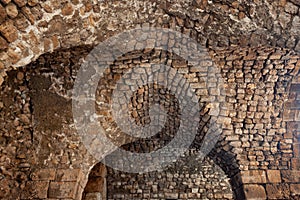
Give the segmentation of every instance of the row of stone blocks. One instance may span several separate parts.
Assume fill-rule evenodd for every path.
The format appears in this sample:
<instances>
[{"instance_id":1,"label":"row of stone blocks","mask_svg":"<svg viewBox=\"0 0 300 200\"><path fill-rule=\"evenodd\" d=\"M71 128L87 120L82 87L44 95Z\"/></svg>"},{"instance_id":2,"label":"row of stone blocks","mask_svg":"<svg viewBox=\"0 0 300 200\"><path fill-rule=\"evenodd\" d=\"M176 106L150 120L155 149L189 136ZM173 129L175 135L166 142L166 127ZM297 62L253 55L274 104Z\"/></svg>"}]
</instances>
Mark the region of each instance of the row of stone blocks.
<instances>
[{"instance_id":1,"label":"row of stone blocks","mask_svg":"<svg viewBox=\"0 0 300 200\"><path fill-rule=\"evenodd\" d=\"M27 182L25 187L24 192L21 196L21 199L49 199L54 200L58 199L73 200L81 200L81 194L83 191L85 184L85 179L84 175L80 169L43 169L39 170L31 174L31 181Z\"/></svg>"},{"instance_id":2,"label":"row of stone blocks","mask_svg":"<svg viewBox=\"0 0 300 200\"><path fill-rule=\"evenodd\" d=\"M294 196L300 195L300 171L298 170L251 170L249 171L245 171L241 172L242 183L243 183L245 194L247 199L277 199L288 199Z\"/></svg>"},{"instance_id":3,"label":"row of stone blocks","mask_svg":"<svg viewBox=\"0 0 300 200\"><path fill-rule=\"evenodd\" d=\"M81 199L81 194L85 186L85 178L80 169L43 169L32 173L31 180L26 183L25 191L29 192L22 194L22 199L30 199L34 198L43 199ZM241 172L241 180L245 193L247 199L285 199L294 196L300 195L300 170L250 170Z\"/></svg>"}]
</instances>

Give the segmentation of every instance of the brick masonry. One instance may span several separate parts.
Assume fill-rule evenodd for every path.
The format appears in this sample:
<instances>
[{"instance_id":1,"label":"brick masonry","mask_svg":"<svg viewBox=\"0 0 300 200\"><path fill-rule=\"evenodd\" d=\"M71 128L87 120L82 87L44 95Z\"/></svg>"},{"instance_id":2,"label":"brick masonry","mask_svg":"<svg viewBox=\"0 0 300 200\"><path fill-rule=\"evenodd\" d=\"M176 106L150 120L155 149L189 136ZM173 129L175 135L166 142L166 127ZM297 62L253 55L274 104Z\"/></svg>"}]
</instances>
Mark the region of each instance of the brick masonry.
<instances>
[{"instance_id":1,"label":"brick masonry","mask_svg":"<svg viewBox=\"0 0 300 200\"><path fill-rule=\"evenodd\" d=\"M299 68L299 56L292 50L299 51L299 2L294 0L288 1L235 2L215 3L204 1L161 2L125 1L121 3L70 1L66 2L25 0L0 0L0 111L0 199L80 199L88 181L89 171L96 162L81 143L73 126L70 93L78 69L84 57L93 48L89 44L94 45L116 33L138 26L157 26L178 30L192 37L208 48L211 57L220 69L225 82L226 93L224 94L227 109L222 112L225 126L222 130L222 136L210 156L228 177L234 198L261 199L299 199L299 150L299 103L300 79L298 74ZM204 99L206 94L219 95L213 88L207 92L198 81L201 73L179 61L171 62L171 66L187 76L200 96ZM122 61L125 67L129 68L143 59L139 58ZM39 55L54 51L52 54ZM127 140L122 138L121 145ZM202 119L208 118L204 113ZM15 71L12 67L20 67ZM104 122L108 126L112 124ZM80 47L67 49L76 46Z\"/></svg>"}]
</instances>

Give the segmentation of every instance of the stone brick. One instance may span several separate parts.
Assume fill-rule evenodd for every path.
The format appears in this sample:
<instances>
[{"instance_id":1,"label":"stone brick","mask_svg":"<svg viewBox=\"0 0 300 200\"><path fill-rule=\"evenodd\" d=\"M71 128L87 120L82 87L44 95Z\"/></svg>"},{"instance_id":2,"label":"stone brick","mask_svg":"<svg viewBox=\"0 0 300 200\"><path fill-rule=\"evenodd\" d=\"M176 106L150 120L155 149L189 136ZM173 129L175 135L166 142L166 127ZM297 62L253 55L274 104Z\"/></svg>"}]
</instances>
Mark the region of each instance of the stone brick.
<instances>
[{"instance_id":1,"label":"stone brick","mask_svg":"<svg viewBox=\"0 0 300 200\"><path fill-rule=\"evenodd\" d=\"M74 199L76 195L77 187L78 184L75 182L51 182L49 188L49 198L69 198Z\"/></svg>"},{"instance_id":2,"label":"stone brick","mask_svg":"<svg viewBox=\"0 0 300 200\"><path fill-rule=\"evenodd\" d=\"M7 13L7 15L11 18L16 18L18 15L18 11L17 6L13 3L8 4L5 8Z\"/></svg>"},{"instance_id":3,"label":"stone brick","mask_svg":"<svg viewBox=\"0 0 300 200\"><path fill-rule=\"evenodd\" d=\"M50 182L44 181L28 181L21 195L21 198L24 199L30 199L34 198L43 199L47 198L47 194L49 183Z\"/></svg>"},{"instance_id":4,"label":"stone brick","mask_svg":"<svg viewBox=\"0 0 300 200\"><path fill-rule=\"evenodd\" d=\"M11 21L6 21L5 23L1 24L0 25L0 33L6 38L8 42L13 42L18 39L18 32L16 28L12 23Z\"/></svg>"},{"instance_id":5,"label":"stone brick","mask_svg":"<svg viewBox=\"0 0 300 200\"><path fill-rule=\"evenodd\" d=\"M284 111L283 116L283 120L286 121L294 121L295 120L295 116L296 112L295 110L291 110L287 109L285 110Z\"/></svg>"},{"instance_id":6,"label":"stone brick","mask_svg":"<svg viewBox=\"0 0 300 200\"><path fill-rule=\"evenodd\" d=\"M245 185L244 187L245 191L245 195L247 200L265 200L267 198L266 195L265 188L263 186L259 185Z\"/></svg>"},{"instance_id":7,"label":"stone brick","mask_svg":"<svg viewBox=\"0 0 300 200\"><path fill-rule=\"evenodd\" d=\"M293 196L294 195L300 195L300 184L299 183L297 184L291 184L290 186L290 190Z\"/></svg>"},{"instance_id":8,"label":"stone brick","mask_svg":"<svg viewBox=\"0 0 300 200\"><path fill-rule=\"evenodd\" d=\"M11 2L11 0L1 0L2 3L6 5L7 4Z\"/></svg>"},{"instance_id":9,"label":"stone brick","mask_svg":"<svg viewBox=\"0 0 300 200\"><path fill-rule=\"evenodd\" d=\"M296 5L300 6L300 1L298 0L289 0L292 2Z\"/></svg>"},{"instance_id":10,"label":"stone brick","mask_svg":"<svg viewBox=\"0 0 300 200\"><path fill-rule=\"evenodd\" d=\"M244 184L249 183L265 183L267 182L266 177L266 175L265 171L261 170L251 170L247 171L242 171L241 174L242 180Z\"/></svg>"},{"instance_id":11,"label":"stone brick","mask_svg":"<svg viewBox=\"0 0 300 200\"><path fill-rule=\"evenodd\" d=\"M292 170L299 170L300 172L300 159L298 158L294 158L291 160Z\"/></svg>"},{"instance_id":12,"label":"stone brick","mask_svg":"<svg viewBox=\"0 0 300 200\"><path fill-rule=\"evenodd\" d=\"M280 183L281 181L281 175L279 170L267 170L267 182L270 183Z\"/></svg>"},{"instance_id":13,"label":"stone brick","mask_svg":"<svg viewBox=\"0 0 300 200\"><path fill-rule=\"evenodd\" d=\"M28 0L28 5L33 7L34 6L35 6L40 2L37 0Z\"/></svg>"},{"instance_id":14,"label":"stone brick","mask_svg":"<svg viewBox=\"0 0 300 200\"><path fill-rule=\"evenodd\" d=\"M300 158L300 143L294 143L293 146L294 157L299 158Z\"/></svg>"},{"instance_id":15,"label":"stone brick","mask_svg":"<svg viewBox=\"0 0 300 200\"><path fill-rule=\"evenodd\" d=\"M27 4L27 0L12 0L20 7L22 7L26 5Z\"/></svg>"},{"instance_id":16,"label":"stone brick","mask_svg":"<svg viewBox=\"0 0 300 200\"><path fill-rule=\"evenodd\" d=\"M100 200L104 198L102 198L100 193L90 193L86 194L86 195L84 199L85 200Z\"/></svg>"},{"instance_id":17,"label":"stone brick","mask_svg":"<svg viewBox=\"0 0 300 200\"><path fill-rule=\"evenodd\" d=\"M79 178L81 170L79 169L57 169L56 177L55 180L58 181L78 181L80 177Z\"/></svg>"},{"instance_id":18,"label":"stone brick","mask_svg":"<svg viewBox=\"0 0 300 200\"><path fill-rule=\"evenodd\" d=\"M268 199L288 199L290 195L290 193L289 186L285 184L267 184L266 186L267 196L268 194Z\"/></svg>"},{"instance_id":19,"label":"stone brick","mask_svg":"<svg viewBox=\"0 0 300 200\"><path fill-rule=\"evenodd\" d=\"M35 23L35 17L32 13L30 9L31 8L26 7L22 7L22 9L21 10L24 15L29 21L32 25Z\"/></svg>"},{"instance_id":20,"label":"stone brick","mask_svg":"<svg viewBox=\"0 0 300 200\"><path fill-rule=\"evenodd\" d=\"M7 15L6 12L5 8L0 4L0 23L2 23L5 19Z\"/></svg>"},{"instance_id":21,"label":"stone brick","mask_svg":"<svg viewBox=\"0 0 300 200\"><path fill-rule=\"evenodd\" d=\"M49 180L47 181L55 180L55 169L41 169L36 171L31 174L31 179L35 181L37 180L41 181L45 181Z\"/></svg>"},{"instance_id":22,"label":"stone brick","mask_svg":"<svg viewBox=\"0 0 300 200\"><path fill-rule=\"evenodd\" d=\"M8 43L7 42L4 38L0 36L0 50L3 50L8 48Z\"/></svg>"},{"instance_id":23,"label":"stone brick","mask_svg":"<svg viewBox=\"0 0 300 200\"><path fill-rule=\"evenodd\" d=\"M282 180L287 183L299 183L300 181L300 171L296 170L282 170L281 172Z\"/></svg>"},{"instance_id":24,"label":"stone brick","mask_svg":"<svg viewBox=\"0 0 300 200\"><path fill-rule=\"evenodd\" d=\"M73 12L73 8L72 4L68 3L62 8L62 14L66 16L69 15L71 15Z\"/></svg>"}]
</instances>

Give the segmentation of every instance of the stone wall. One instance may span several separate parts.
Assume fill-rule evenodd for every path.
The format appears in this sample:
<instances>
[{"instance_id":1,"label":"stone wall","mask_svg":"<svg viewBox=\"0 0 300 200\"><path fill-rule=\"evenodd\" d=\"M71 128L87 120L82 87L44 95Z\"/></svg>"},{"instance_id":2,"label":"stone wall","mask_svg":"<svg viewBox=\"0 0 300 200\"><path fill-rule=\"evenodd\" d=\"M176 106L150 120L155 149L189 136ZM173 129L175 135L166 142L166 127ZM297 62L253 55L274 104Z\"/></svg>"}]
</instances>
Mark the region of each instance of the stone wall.
<instances>
[{"instance_id":1,"label":"stone wall","mask_svg":"<svg viewBox=\"0 0 300 200\"><path fill-rule=\"evenodd\" d=\"M37 61L24 68L9 72L1 89L2 119L1 134L2 138L1 157L1 197L9 199L51 198L81 198L81 193L85 187L90 169L95 161L86 151L72 127L72 120L70 114L70 89L80 62L80 57L86 55L91 47L81 47L42 56ZM232 187L243 185L248 198L264 198L268 195L272 198L279 196L283 197L294 196L298 194L297 136L297 130L295 122L288 116L297 116L297 106L292 102L296 101L295 92L297 88L298 57L287 50L268 48L254 48L256 49L223 50L216 50L210 52L223 75L225 82L228 113L231 123L224 127L220 140L213 152L216 152L211 157L222 169L230 179ZM287 100L286 106L291 106L290 111L283 112L284 104ZM289 86L294 76L294 82L290 87L293 92L289 93ZM224 156L223 152L234 156Z\"/></svg>"},{"instance_id":2,"label":"stone wall","mask_svg":"<svg viewBox=\"0 0 300 200\"><path fill-rule=\"evenodd\" d=\"M297 52L299 48L299 2L295 0L287 1L196 1L159 2L153 1L116 1L110 2L69 1L0 0L0 116L0 199L81 199L83 191L88 181L88 175L96 161L86 150L75 130L72 117L71 102L71 90L80 64L93 46L77 46L90 44L95 45L115 34L133 27L152 26L170 28L189 35L209 50L210 56L221 71L225 84L226 93L218 96L224 99L227 110L222 112L225 125L218 143L209 156L224 172L230 180L232 191L239 198L243 198L243 192L248 199L290 199L299 197L299 106L299 56ZM185 74L193 84L195 90L202 91L204 86L197 82L201 73L186 65L178 65L175 61L170 66ZM139 62L128 59L124 63L128 69ZM120 145L131 141L123 138ZM199 139L192 145L199 148ZM204 119L208 116L204 113L200 116ZM201 130L199 135L207 133ZM102 121L107 126L113 125ZM110 99L108 91L106 98Z\"/></svg>"},{"instance_id":3,"label":"stone wall","mask_svg":"<svg viewBox=\"0 0 300 200\"><path fill-rule=\"evenodd\" d=\"M214 164L212 160L207 159L203 161L196 161L197 154L191 150L190 153L185 157L181 159L167 168L162 172L154 172L139 174L134 174L126 173L109 168L107 174L107 187L108 199L112 200L119 199L233 199L233 193L227 175L219 167Z\"/></svg>"}]
</instances>

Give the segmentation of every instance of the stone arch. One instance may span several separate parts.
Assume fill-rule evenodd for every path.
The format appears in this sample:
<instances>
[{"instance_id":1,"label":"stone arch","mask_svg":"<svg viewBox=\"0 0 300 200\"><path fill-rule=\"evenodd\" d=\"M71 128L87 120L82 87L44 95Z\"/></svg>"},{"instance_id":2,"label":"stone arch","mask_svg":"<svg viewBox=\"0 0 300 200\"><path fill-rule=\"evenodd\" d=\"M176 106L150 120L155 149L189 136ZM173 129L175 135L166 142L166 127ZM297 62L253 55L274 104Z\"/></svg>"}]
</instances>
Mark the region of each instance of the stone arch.
<instances>
[{"instance_id":1,"label":"stone arch","mask_svg":"<svg viewBox=\"0 0 300 200\"><path fill-rule=\"evenodd\" d=\"M228 145L228 143L225 147L221 148L220 147L220 141L213 150L209 153L208 157L210 157L217 165L221 167L221 168L225 173L229 179L233 192L233 198L236 199L245 199L245 195L241 174L240 168L236 159L236 155L229 151L230 148L233 148Z\"/></svg>"},{"instance_id":2,"label":"stone arch","mask_svg":"<svg viewBox=\"0 0 300 200\"><path fill-rule=\"evenodd\" d=\"M105 165L100 162L94 166L88 176L88 181L83 191L81 200L87 200L91 199L96 200L107 199L107 189L106 182L107 170Z\"/></svg>"},{"instance_id":3,"label":"stone arch","mask_svg":"<svg viewBox=\"0 0 300 200\"><path fill-rule=\"evenodd\" d=\"M192 29L196 29L201 36L200 43L208 47L244 46L252 46L267 45L285 47L298 50L299 46L296 27L300 20L296 15L299 5L296 1L288 2L276 1L272 2L240 3L230 1L210 3L206 1L191 1L181 0L175 3L170 1L161 2L157 1L144 2L137 0L133 2L120 1L120 4L111 5L108 1L93 2L83 1L67 1L53 2L49 1L39 2L33 1L29 2L23 1L14 2L9 6L7 1L1 2L1 37L1 50L0 54L1 68L5 66L9 71L12 67L24 66L35 60L42 54L62 48L68 48L81 45L95 44L114 34L147 22L145 25L172 28L189 34ZM11 7L5 12L6 6ZM228 26L232 28L228 32ZM121 10L127 12L117 12ZM278 17L275 13L280 13Z\"/></svg>"},{"instance_id":4,"label":"stone arch","mask_svg":"<svg viewBox=\"0 0 300 200\"><path fill-rule=\"evenodd\" d=\"M128 16L121 16L125 11L118 14L117 20L128 17L129 21L124 22L121 27L115 26L116 21L111 20L112 24L101 21L111 13L115 13L108 3L93 5L86 2L81 3L71 2L51 2L47 1L40 3L33 1L13 1L12 6L17 6L18 14L14 19L12 13L7 14L3 9L6 5L5 1L1 1L0 52L0 66L1 72L0 83L5 72L11 70L12 66L16 67L27 64L32 61L36 60L39 55L58 49L85 44L95 44L113 34L141 23L137 18L130 19L130 15L135 16L135 13L128 13ZM209 48L221 46L225 47L238 45L253 46L266 43L272 46L288 47L297 50L299 46L297 25L300 17L294 16L299 10L299 5L296 1L286 2L275 1L271 3L265 2L256 4L232 4L228 1L223 4L204 4L194 1L192 6L186 2L158 4L154 6L157 12L150 11L151 6L158 2L150 2L146 5L140 1L136 4L126 3L128 10L133 10L132 5L141 8L147 7L147 12L142 19L146 21L155 21L145 25L155 26L154 25L173 28L194 36L198 34L203 37L198 38L199 42ZM291 153L289 149L291 142L296 142L292 150L297 150L298 133L289 131L279 143L289 160L280 159L281 164L276 167L277 157L273 160L268 153L270 166L261 165L261 170L257 172L256 162L261 163L262 156L259 148L257 154L251 156L251 173L246 172L241 176L249 179L243 181L250 185L249 191L256 189L250 177L264 177L259 184L258 188L264 197L266 188L268 195L274 195L272 191L281 191L290 188L297 192L299 179L290 181L287 172L289 168L298 169L298 151ZM220 52L220 58L225 60L223 66L229 67L230 63L238 63L244 60L244 67L255 67L263 60L272 60L274 66L278 64L278 69L272 72L278 74L268 74L268 62L263 63L266 68L261 69L265 77L282 76L281 71L288 70L298 64L297 56L288 55L268 49L265 51L260 47L251 51L238 52L229 48L223 50L235 55L223 57ZM41 170L37 169L32 175L20 172L15 176L21 186L29 191L35 188L51 188L51 195L60 189L62 180L73 183L82 182L71 174L64 176L68 170L64 169L56 170L52 162L50 169ZM21 97L22 101L26 102L25 113L16 112L10 116L20 118L23 124L31 120L30 115L26 90L23 86L26 81L14 80L17 74L11 71L10 77L13 88L19 90L18 86L22 86ZM284 119L287 125L287 130L295 130L297 126L297 116L294 107L284 114ZM22 143L25 147L39 145L39 141L31 141L33 127L29 126L23 131L26 138ZM23 162L26 157L18 147L18 164L20 168L28 170L28 165L34 161ZM47 152L36 157L51 163L46 158L49 152L50 140L40 140ZM284 80L278 83L276 88L276 95L280 97L286 93L281 87L290 81ZM260 122L256 129L245 120L245 133L254 135L255 130L262 125ZM30 198L45 197L48 193L43 190L41 193L37 192L34 197L24 192L22 198ZM67 160L74 157L71 149L67 152L62 152L58 159ZM296 78L290 89L290 99L298 91ZM79 148L74 140L67 142L67 149ZM13 175L5 168L0 168L6 177L13 179ZM5 141L10 143L9 130L3 129L5 133ZM258 146L263 146L267 139L262 141L260 137L256 137ZM59 140L59 131L52 135L48 130L43 136L48 134ZM292 184L278 184L277 176ZM63 163L63 168L68 168L69 164L78 167L75 160L73 163ZM6 156L15 151L13 147L8 146ZM14 184L5 178L1 185ZM88 32L82 31L78 25L87 26ZM105 31L98 35L96 27L100 24L100 29ZM281 124L278 118L272 118L275 125ZM269 134L276 138L274 131L267 128ZM40 60L46 72L49 66ZM228 12L232 10L234 20L230 19ZM284 129L276 128L275 132L281 134ZM228 31L227 19L232 27L232 31ZM19 77L24 76L25 71L20 70ZM240 133L241 127L235 127L235 131ZM244 145L236 142L234 146L238 147ZM238 140L230 138L231 143ZM275 184L266 184L267 180ZM244 35L240 32L248 32L249 34ZM48 82L41 87L48 87ZM247 92L252 90L250 84ZM216 34L211 33L222 33L220 37ZM260 27L253 31L252 27ZM62 28L66 28L64 32L60 32ZM82 42L81 38L89 38ZM237 67L238 74L234 72L235 76L240 74ZM258 113L256 121L262 113ZM53 12L52 6L58 12ZM73 171L78 174L78 168ZM299 174L296 169L295 177ZM242 110L240 116L245 115ZM46 171L49 176L44 177ZM278 114L278 109L273 111ZM29 181L23 186L24 181ZM264 12L268 9L272 12ZM284 69L280 69L283 63ZM245 89L242 85L239 89ZM15 100L20 101L19 96ZM21 123L16 120L15 124ZM84 173L89 170L83 169ZM218 57L213 51L212 54ZM69 131L68 136L72 137ZM273 14L278 12L278 16ZM36 79L37 83L41 79ZM260 109L264 105L259 105ZM234 121L238 124L242 122ZM280 63L281 58L284 62ZM90 35L90 31L94 33ZM228 73L228 77L232 75Z\"/></svg>"}]
</instances>

